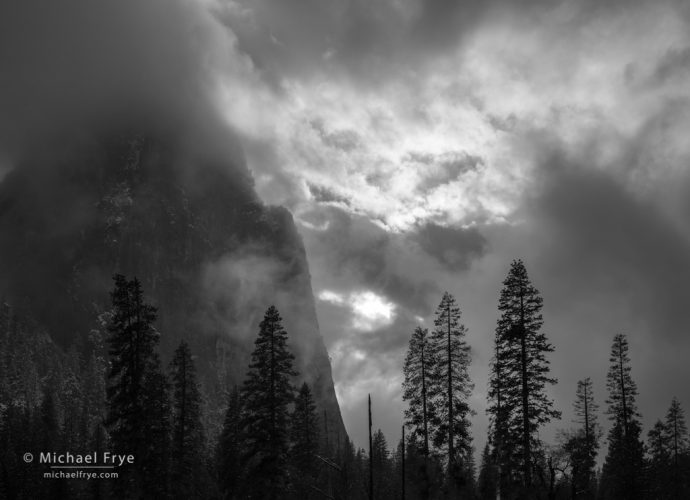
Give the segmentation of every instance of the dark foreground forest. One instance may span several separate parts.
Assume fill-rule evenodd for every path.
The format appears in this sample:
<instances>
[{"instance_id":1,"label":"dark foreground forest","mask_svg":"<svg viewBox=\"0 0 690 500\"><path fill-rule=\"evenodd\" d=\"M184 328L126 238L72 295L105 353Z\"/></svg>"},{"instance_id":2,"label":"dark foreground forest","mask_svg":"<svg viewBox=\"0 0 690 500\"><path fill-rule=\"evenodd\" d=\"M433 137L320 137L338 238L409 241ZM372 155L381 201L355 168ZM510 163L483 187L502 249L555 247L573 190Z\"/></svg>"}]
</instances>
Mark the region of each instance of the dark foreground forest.
<instances>
[{"instance_id":1,"label":"dark foreground forest","mask_svg":"<svg viewBox=\"0 0 690 500\"><path fill-rule=\"evenodd\" d=\"M554 444L539 440L539 429L562 416L547 393L556 380L550 374L548 354L554 350L542 330L542 296L531 283L522 261L513 261L500 293L494 355L488 392L489 436L477 465L469 419L474 411L468 403L474 387L467 371L472 359L459 307L452 295L445 292L436 312L433 331L419 327L411 335L404 365L403 399L407 404L400 436L386 436L370 427L369 449L357 449L346 435L329 439L327 414L315 404L310 385L301 381L279 311L270 305L261 321L244 382L223 394L222 412L214 412L196 376L195 355L183 340L168 363L161 361L158 349L161 334L155 327L158 310L147 302L139 280L115 275L111 310L97 317L87 342L62 350L22 312L21 305L3 305L0 329L0 498L303 499L588 499L617 500L690 498L690 448L683 410L677 399L645 435L635 401L637 394L625 334L614 335L607 379L608 399L597 403L591 378L580 380L574 393L575 427L561 430ZM64 477L77 471L118 476ZM104 454L131 458L111 465ZM89 466L75 457L95 456ZM604 434L603 417L610 420Z\"/></svg>"}]
</instances>

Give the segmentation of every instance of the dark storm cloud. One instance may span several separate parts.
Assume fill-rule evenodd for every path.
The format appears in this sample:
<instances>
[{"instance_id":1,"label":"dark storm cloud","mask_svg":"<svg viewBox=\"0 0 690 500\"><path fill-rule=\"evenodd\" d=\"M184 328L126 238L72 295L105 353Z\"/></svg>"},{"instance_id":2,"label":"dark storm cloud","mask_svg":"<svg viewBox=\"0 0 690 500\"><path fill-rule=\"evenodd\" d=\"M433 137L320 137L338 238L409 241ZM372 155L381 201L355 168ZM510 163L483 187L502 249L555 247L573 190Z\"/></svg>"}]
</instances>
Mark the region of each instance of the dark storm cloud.
<instances>
[{"instance_id":1,"label":"dark storm cloud","mask_svg":"<svg viewBox=\"0 0 690 500\"><path fill-rule=\"evenodd\" d=\"M117 138L126 136L132 152L139 146L154 153L148 156L139 150L133 157L135 163L145 156L151 165L161 158L167 175L180 174L177 180L195 195L197 189L208 189L203 176L186 165L221 167L245 181L248 176L237 138L223 123L213 107L212 80L236 61L226 34L195 2L154 0L146 2L127 0L115 2L100 0L0 2L0 170L23 169L31 174L6 175L6 190L29 193L19 206L24 219L45 225L44 236L76 234L78 228L99 220L99 193L84 190L79 177L89 169L102 169L126 143ZM49 256L24 272L27 276L17 280L35 282L34 290L43 289L39 284L54 275ZM228 49L223 65L217 58L219 47ZM70 254L77 243L67 241ZM13 268L7 275L20 272Z\"/></svg>"},{"instance_id":2,"label":"dark storm cloud","mask_svg":"<svg viewBox=\"0 0 690 500\"><path fill-rule=\"evenodd\" d=\"M29 149L38 137L49 138L80 127L87 130L107 123L112 128L132 122L154 126L195 121L206 121L213 116L208 98L212 79L210 63L214 56L214 37L221 36L196 4L180 1L134 1L68 0L57 2L42 0L28 0L20 2L3 2L0 6L0 147L14 157Z\"/></svg>"},{"instance_id":3,"label":"dark storm cloud","mask_svg":"<svg viewBox=\"0 0 690 500\"><path fill-rule=\"evenodd\" d=\"M445 267L452 271L459 271L468 269L473 260L479 258L485 253L487 244L486 239L477 228L460 228L446 227L431 223L426 223L413 236L424 250L435 258Z\"/></svg>"},{"instance_id":4,"label":"dark storm cloud","mask_svg":"<svg viewBox=\"0 0 690 500\"><path fill-rule=\"evenodd\" d=\"M550 241L539 265L548 266L560 275L559 297L554 299L565 305L569 300L593 294L608 294L626 297L630 312L639 321L644 321L649 336L682 338L690 327L690 319L687 314L687 305L690 301L690 292L685 285L690 279L690 245L687 238L661 210L657 203L635 195L625 185L626 179L599 169L573 164L571 160L556 156L546 163L543 170L544 191L530 207L533 223ZM690 183L686 182L686 191L690 196Z\"/></svg>"},{"instance_id":5,"label":"dark storm cloud","mask_svg":"<svg viewBox=\"0 0 690 500\"><path fill-rule=\"evenodd\" d=\"M654 75L656 82L664 83L670 79L686 77L690 69L690 47L682 48L670 48L659 62Z\"/></svg>"},{"instance_id":6,"label":"dark storm cloud","mask_svg":"<svg viewBox=\"0 0 690 500\"><path fill-rule=\"evenodd\" d=\"M365 80L382 78L404 59L422 65L424 54L452 46L462 37L470 33L491 2L460 2L448 0L402 1L387 0L376 2L361 0L334 0L327 2L316 0L286 0L279 3L263 0L249 2L240 0L222 5L217 14L238 36L240 48L249 54L264 74L277 85L282 74L293 75L321 68L342 68Z\"/></svg>"},{"instance_id":7,"label":"dark storm cloud","mask_svg":"<svg viewBox=\"0 0 690 500\"><path fill-rule=\"evenodd\" d=\"M217 17L237 35L239 48L251 57L266 79L280 92L282 78L287 75L308 78L314 73L344 70L339 76L352 76L351 85L366 85L405 75L404 67L421 71L439 55L453 51L475 32L483 28L487 18L496 15L515 19L516 28L530 31L543 15L559 10L569 11L565 28L574 31L594 18L603 19L619 14L621 9L645 4L644 0L616 0L604 2L593 0L554 3L550 0L490 0L479 2L460 0L384 0L373 2L366 0L284 0L278 3L267 0L225 0L215 9ZM682 0L666 0L673 8L689 10Z\"/></svg>"},{"instance_id":8,"label":"dark storm cloud","mask_svg":"<svg viewBox=\"0 0 690 500\"><path fill-rule=\"evenodd\" d=\"M313 184L308 184L308 188L311 195L316 203L334 203L346 205L349 205L349 198L339 195L332 190L326 187L320 186Z\"/></svg>"}]
</instances>

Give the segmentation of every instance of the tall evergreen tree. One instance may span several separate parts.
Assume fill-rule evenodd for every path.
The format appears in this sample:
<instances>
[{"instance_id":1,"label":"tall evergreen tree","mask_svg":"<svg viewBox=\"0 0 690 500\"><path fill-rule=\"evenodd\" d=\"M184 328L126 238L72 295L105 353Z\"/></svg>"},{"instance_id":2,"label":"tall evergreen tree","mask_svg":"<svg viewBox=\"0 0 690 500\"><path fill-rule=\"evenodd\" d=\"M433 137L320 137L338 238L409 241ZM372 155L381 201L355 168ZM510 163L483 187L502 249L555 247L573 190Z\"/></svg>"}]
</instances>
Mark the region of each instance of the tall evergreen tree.
<instances>
[{"instance_id":1,"label":"tall evergreen tree","mask_svg":"<svg viewBox=\"0 0 690 500\"><path fill-rule=\"evenodd\" d=\"M292 446L290 450L291 464L295 472L295 498L304 499L311 498L312 488L316 481L318 472L317 454L319 446L319 426L316 408L311 391L306 381L301 387L295 401L295 406L291 416L290 429Z\"/></svg>"},{"instance_id":2,"label":"tall evergreen tree","mask_svg":"<svg viewBox=\"0 0 690 500\"><path fill-rule=\"evenodd\" d=\"M145 428L146 437L140 445L143 449L139 452L141 459L134 463L139 474L143 498L167 498L171 492L170 487L171 423L170 385L161 367L157 356L146 377L142 403L145 416L142 424Z\"/></svg>"},{"instance_id":3,"label":"tall evergreen tree","mask_svg":"<svg viewBox=\"0 0 690 500\"><path fill-rule=\"evenodd\" d=\"M430 386L432 382L431 378L436 366L427 329L417 327L410 339L403 369L404 378L403 385L403 401L408 401L408 407L405 411L406 424L412 431L412 438L420 441L425 455L429 456L429 421L434 419L429 417L429 413L434 409L428 397Z\"/></svg>"},{"instance_id":4,"label":"tall evergreen tree","mask_svg":"<svg viewBox=\"0 0 690 500\"><path fill-rule=\"evenodd\" d=\"M403 368L404 379L403 384L403 400L408 402L408 407L405 411L405 422L412 432L410 440L415 442L413 449L414 454L421 452L423 460L416 462L416 455L412 457L412 463L417 463L417 468L414 472L417 480L417 490L421 499L429 498L430 492L430 446L429 442L437 421L434 412L434 406L430 397L434 392L434 380L433 376L437 369L433 348L429 334L427 329L417 327L411 336Z\"/></svg>"},{"instance_id":5,"label":"tall evergreen tree","mask_svg":"<svg viewBox=\"0 0 690 500\"><path fill-rule=\"evenodd\" d=\"M472 445L470 449L466 454L463 460L462 469L463 484L461 489L459 490L460 498L470 500L475 500L477 488L477 470L475 458L475 449Z\"/></svg>"},{"instance_id":6,"label":"tall evergreen tree","mask_svg":"<svg viewBox=\"0 0 690 500\"><path fill-rule=\"evenodd\" d=\"M503 341L501 333L501 324L500 319L495 334L494 356L490 364L490 375L488 395L489 403L487 411L490 417L489 442L492 448L492 463L494 467L495 485L497 496L504 495L518 483L517 472L519 465L518 451L513 445L519 441L519 430L510 425L512 410L507 401L508 389L510 385L508 380L504 378Z\"/></svg>"},{"instance_id":7,"label":"tall evergreen tree","mask_svg":"<svg viewBox=\"0 0 690 500\"><path fill-rule=\"evenodd\" d=\"M374 479L373 486L374 499L384 499L389 498L389 494L394 488L393 468L390 458L390 453L386 439L380 428L373 435L371 456L369 457L372 462Z\"/></svg>"},{"instance_id":8,"label":"tall evergreen tree","mask_svg":"<svg viewBox=\"0 0 690 500\"><path fill-rule=\"evenodd\" d=\"M220 489L222 497L228 499L234 499L238 497L241 487L244 469L243 463L244 445L244 439L242 425L242 407L239 389L235 386L229 396L224 422L217 449L217 464Z\"/></svg>"},{"instance_id":9,"label":"tall evergreen tree","mask_svg":"<svg viewBox=\"0 0 690 500\"><path fill-rule=\"evenodd\" d=\"M647 491L650 497L656 499L671 499L670 491L673 485L672 470L670 456L670 448L667 436L667 428L661 420L657 420L654 426L648 433L648 438L647 451L649 456L648 463L648 474L649 482Z\"/></svg>"},{"instance_id":10,"label":"tall evergreen tree","mask_svg":"<svg viewBox=\"0 0 690 500\"><path fill-rule=\"evenodd\" d=\"M495 500L497 496L497 484L495 471L489 443L487 443L482 453L479 474L477 483L477 491L479 500Z\"/></svg>"},{"instance_id":11,"label":"tall evergreen tree","mask_svg":"<svg viewBox=\"0 0 690 500\"><path fill-rule=\"evenodd\" d=\"M38 410L37 421L34 428L34 434L33 438L38 440L36 450L47 451L53 451L60 452L65 450L64 441L64 435L60 426L53 394L54 388L45 386L43 393L43 400ZM62 481L57 481L58 484L50 484L53 482L43 481L29 485L29 491L34 490L29 496L56 499L66 499L70 497L70 485Z\"/></svg>"},{"instance_id":12,"label":"tall evergreen tree","mask_svg":"<svg viewBox=\"0 0 690 500\"><path fill-rule=\"evenodd\" d=\"M604 497L608 500L633 500L645 497L644 484L644 446L640 439L641 429L635 398L637 394L637 387L631 376L628 341L625 335L619 334L614 337L610 360L610 365L607 377L607 386L609 394L607 401L609 419L614 422L608 436L609 447L603 470Z\"/></svg>"},{"instance_id":13,"label":"tall evergreen tree","mask_svg":"<svg viewBox=\"0 0 690 500\"><path fill-rule=\"evenodd\" d=\"M435 327L431 335L432 353L434 358L431 393L433 409L433 443L435 447L447 450L449 485L451 492L466 483L467 479L463 474L463 462L471 451L471 439L469 431L470 424L469 419L471 412L468 402L473 386L470 380L468 370L470 362L470 346L465 342L466 328L461 322L461 311L451 293L445 292L437 309L434 323Z\"/></svg>"},{"instance_id":14,"label":"tall evergreen tree","mask_svg":"<svg viewBox=\"0 0 690 500\"><path fill-rule=\"evenodd\" d=\"M570 456L572 473L572 489L577 498L591 498L595 495L594 486L594 477L597 451L599 444L599 430L597 422L597 414L598 406L594 400L593 384L588 376L586 379L578 381L574 406L575 422L581 426L566 444L566 450Z\"/></svg>"},{"instance_id":15,"label":"tall evergreen tree","mask_svg":"<svg viewBox=\"0 0 690 500\"><path fill-rule=\"evenodd\" d=\"M498 309L501 314L497 324L495 340L495 358L492 364L489 395L490 401L488 410L492 421L492 442L495 448L496 459L501 470L500 482L502 496L512 480L518 479L526 496L532 489L532 470L534 466L534 451L538 445L537 430L552 419L560 417L560 412L553 409L553 401L547 397L546 386L556 383L556 379L549 376L549 362L545 355L555 350L542 331L543 320L541 312L543 300L539 292L530 282L525 266L521 260L514 260L504 282L499 301ZM520 463L521 474L516 474L515 466Z\"/></svg>"},{"instance_id":16,"label":"tall evergreen tree","mask_svg":"<svg viewBox=\"0 0 690 500\"><path fill-rule=\"evenodd\" d=\"M365 483L364 465L361 450L356 450L351 440L345 438L337 463L341 469L335 479L334 495L337 500L358 500L366 497L367 493L367 489Z\"/></svg>"},{"instance_id":17,"label":"tall evergreen tree","mask_svg":"<svg viewBox=\"0 0 690 500\"><path fill-rule=\"evenodd\" d=\"M172 384L172 427L173 431L172 442L172 489L174 497L189 499L202 497L207 493L202 490L205 473L204 433L201 422L201 402L200 391L196 376L196 370L189 345L183 340L174 353L170 366L170 372Z\"/></svg>"},{"instance_id":18,"label":"tall evergreen tree","mask_svg":"<svg viewBox=\"0 0 690 500\"><path fill-rule=\"evenodd\" d=\"M607 400L608 408L607 413L610 419L620 424L624 433L630 433L629 425L639 417L636 405L637 387L631 376L628 339L624 334L619 334L614 337L610 358L610 365L607 377L607 388L610 394Z\"/></svg>"},{"instance_id":19,"label":"tall evergreen tree","mask_svg":"<svg viewBox=\"0 0 690 500\"><path fill-rule=\"evenodd\" d=\"M134 454L138 465L122 472L125 478L117 483L120 495L132 496L155 493L146 491L146 485L154 486L157 493L166 488L165 481L167 475L158 477L154 484L151 474L145 473L153 471L163 472L167 470L167 464L153 462L165 458L161 450L163 443L158 440L167 440L169 403L167 393L167 383L161 372L159 359L156 350L159 340L159 334L153 326L156 316L156 309L144 301L140 282L135 278L129 282L123 275L114 275L115 287L111 295L113 310L108 326L109 337L108 341L111 364L108 376L109 384L107 388L108 411L106 423L109 429L114 453Z\"/></svg>"},{"instance_id":20,"label":"tall evergreen tree","mask_svg":"<svg viewBox=\"0 0 690 500\"><path fill-rule=\"evenodd\" d=\"M690 444L688 438L688 431L684 416L684 412L677 398L673 397L671 404L666 416L664 428L665 434L665 439L668 444L672 474L671 478L672 484L671 491L673 499L688 498L690 494Z\"/></svg>"},{"instance_id":21,"label":"tall evergreen tree","mask_svg":"<svg viewBox=\"0 0 690 500\"><path fill-rule=\"evenodd\" d=\"M61 437L61 431L54 400L53 391L47 387L44 390L44 398L40 406L38 424L36 427L37 432L35 437L39 437L39 449L49 451L57 451L62 448Z\"/></svg>"},{"instance_id":22,"label":"tall evergreen tree","mask_svg":"<svg viewBox=\"0 0 690 500\"><path fill-rule=\"evenodd\" d=\"M288 486L287 456L289 449L289 405L293 402L295 389L292 384L292 378L298 374L293 369L294 356L290 352L287 345L287 333L282 324L282 320L277 309L272 305L265 313L255 345L246 379L242 388L242 399L244 403L243 425L247 444L247 462L248 472L247 485L251 491L249 496L258 498L277 499L282 497Z\"/></svg>"}]
</instances>

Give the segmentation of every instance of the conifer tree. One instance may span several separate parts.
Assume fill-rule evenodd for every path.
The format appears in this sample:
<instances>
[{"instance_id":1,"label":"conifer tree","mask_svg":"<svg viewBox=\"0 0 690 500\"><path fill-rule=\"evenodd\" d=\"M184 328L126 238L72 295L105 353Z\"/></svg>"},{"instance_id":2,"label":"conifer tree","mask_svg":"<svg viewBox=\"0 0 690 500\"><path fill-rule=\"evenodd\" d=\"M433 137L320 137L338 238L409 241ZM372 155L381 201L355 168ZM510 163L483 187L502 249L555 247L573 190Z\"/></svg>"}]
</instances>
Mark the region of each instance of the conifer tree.
<instances>
[{"instance_id":1,"label":"conifer tree","mask_svg":"<svg viewBox=\"0 0 690 500\"><path fill-rule=\"evenodd\" d=\"M196 377L196 370L189 345L183 340L174 353L170 366L170 372L172 384L172 427L173 431L172 442L172 490L175 497L190 499L203 497L205 493L202 489L205 474L204 463L204 434L201 422L201 400L199 387Z\"/></svg>"},{"instance_id":2,"label":"conifer tree","mask_svg":"<svg viewBox=\"0 0 690 500\"><path fill-rule=\"evenodd\" d=\"M84 409L86 420L87 429L90 434L94 434L99 426L101 426L105 415L105 401L106 397L105 378L106 369L104 361L98 359L93 351L89 356L83 376L84 394Z\"/></svg>"},{"instance_id":3,"label":"conifer tree","mask_svg":"<svg viewBox=\"0 0 690 500\"><path fill-rule=\"evenodd\" d=\"M684 412L677 398L673 397L671 404L666 416L664 428L665 440L668 444L669 456L672 471L671 480L671 493L673 499L687 498L690 493L690 455L689 457L690 446L688 438L688 431L684 416Z\"/></svg>"},{"instance_id":4,"label":"conifer tree","mask_svg":"<svg viewBox=\"0 0 690 500\"><path fill-rule=\"evenodd\" d=\"M472 499L475 497L477 488L477 469L475 459L475 449L472 445L463 458L462 469L463 484L459 491L461 499Z\"/></svg>"},{"instance_id":5,"label":"conifer tree","mask_svg":"<svg viewBox=\"0 0 690 500\"><path fill-rule=\"evenodd\" d=\"M236 498L239 493L244 471L243 467L244 441L242 426L242 408L239 389L235 386L229 396L224 422L217 449L217 460L218 474L221 494L223 498L232 499Z\"/></svg>"},{"instance_id":6,"label":"conifer tree","mask_svg":"<svg viewBox=\"0 0 690 500\"><path fill-rule=\"evenodd\" d=\"M295 487L296 498L308 498L316 479L318 471L316 454L319 446L319 427L315 404L309 387L305 381L301 387L295 401L295 406L291 416L290 428L292 445L290 449L291 463L295 471L296 482Z\"/></svg>"},{"instance_id":7,"label":"conifer tree","mask_svg":"<svg viewBox=\"0 0 690 500\"><path fill-rule=\"evenodd\" d=\"M372 462L374 479L373 488L375 499L382 499L387 498L388 492L392 491L392 466L387 441L380 428L373 435L372 446L372 450L370 459Z\"/></svg>"},{"instance_id":8,"label":"conifer tree","mask_svg":"<svg viewBox=\"0 0 690 500\"><path fill-rule=\"evenodd\" d=\"M172 426L171 417L170 386L168 380L162 370L159 360L156 356L151 365L145 378L145 387L142 397L142 403L144 418L140 425L144 426L145 432L144 441L140 444L139 459L135 463L135 467L139 474L142 493L145 498L167 498L170 492L170 481L171 436Z\"/></svg>"},{"instance_id":9,"label":"conifer tree","mask_svg":"<svg viewBox=\"0 0 690 500\"><path fill-rule=\"evenodd\" d=\"M578 498L591 498L594 494L594 468L596 464L596 457L599 444L599 430L597 422L597 414L598 406L594 400L593 384L588 376L586 379L578 381L574 405L575 422L581 426L568 440L565 446L566 450L570 457L572 473L571 485Z\"/></svg>"},{"instance_id":10,"label":"conifer tree","mask_svg":"<svg viewBox=\"0 0 690 500\"><path fill-rule=\"evenodd\" d=\"M492 421L492 433L491 440L500 470L501 495L511 482L518 480L526 496L532 489L532 470L534 466L534 450L538 447L537 432L539 427L560 416L560 412L553 409L553 401L547 397L546 387L556 383L556 379L549 376L549 362L545 355L555 350L542 331L543 320L541 312L543 301L538 290L531 284L525 267L521 260L514 260L504 282L499 301L498 309L501 314L497 324L495 340L495 358L492 363L489 397L490 401L488 410ZM514 469L519 462L520 473Z\"/></svg>"},{"instance_id":11,"label":"conifer tree","mask_svg":"<svg viewBox=\"0 0 690 500\"><path fill-rule=\"evenodd\" d=\"M123 480L116 483L120 495L132 496L157 493L167 489L167 454L165 448L168 441L169 423L169 402L167 392L167 382L161 372L159 359L156 350L160 336L153 326L156 316L156 308L144 302L141 284L136 278L130 281L121 275L114 275L115 287L111 295L113 309L108 325L109 336L108 341L111 364L108 376L109 384L107 388L108 412L106 422L110 432L114 452L124 454L134 454L138 465L122 471ZM150 474L155 471L159 475L155 482ZM146 491L148 486L156 491Z\"/></svg>"},{"instance_id":12,"label":"conifer tree","mask_svg":"<svg viewBox=\"0 0 690 500\"><path fill-rule=\"evenodd\" d=\"M85 397L82 384L79 378L81 359L73 345L59 367L60 374L56 377L60 384L58 392L59 402L63 416L63 430L65 446L71 450L80 450L86 439L84 426L79 424L83 421Z\"/></svg>"},{"instance_id":13,"label":"conifer tree","mask_svg":"<svg viewBox=\"0 0 690 500\"><path fill-rule=\"evenodd\" d=\"M607 388L610 394L607 400L608 408L607 413L612 421L619 422L624 433L630 433L629 425L639 416L636 405L637 387L631 376L631 370L627 337L621 333L614 337L610 358L610 365L607 377Z\"/></svg>"},{"instance_id":14,"label":"conifer tree","mask_svg":"<svg viewBox=\"0 0 690 500\"><path fill-rule=\"evenodd\" d=\"M433 423L433 443L435 447L447 450L447 456L450 488L452 492L468 480L463 475L463 462L471 448L471 438L469 432L469 417L471 413L468 402L473 386L469 378L468 369L470 362L470 348L465 340L466 328L461 322L461 311L451 293L445 292L437 309L434 323L435 328L431 336L433 367L431 392Z\"/></svg>"},{"instance_id":15,"label":"conifer tree","mask_svg":"<svg viewBox=\"0 0 690 500\"><path fill-rule=\"evenodd\" d=\"M37 437L39 437L39 449L49 451L59 451L61 448L61 431L54 400L53 391L47 387L44 390L44 396L39 411L39 418L37 428Z\"/></svg>"},{"instance_id":16,"label":"conifer tree","mask_svg":"<svg viewBox=\"0 0 690 500\"><path fill-rule=\"evenodd\" d=\"M488 396L489 404L487 409L490 419L489 439L492 449L492 463L494 467L495 483L495 488L498 496L518 483L517 472L519 465L518 450L514 446L520 439L514 426L510 426L511 407L507 402L508 382L503 376L504 371L503 352L504 347L500 328L501 324L499 319L499 324L496 329L495 336L494 356L490 364L490 375Z\"/></svg>"},{"instance_id":17,"label":"conifer tree","mask_svg":"<svg viewBox=\"0 0 690 500\"><path fill-rule=\"evenodd\" d=\"M246 458L248 470L247 486L252 490L249 496L271 499L281 498L288 487L287 454L289 450L289 405L293 402L295 389L292 384L292 378L298 374L293 369L294 356L290 353L287 343L287 333L282 324L282 320L277 309L272 305L265 313L252 356L248 374L243 386L241 395L244 405L243 424L247 445L247 453Z\"/></svg>"},{"instance_id":18,"label":"conifer tree","mask_svg":"<svg viewBox=\"0 0 690 500\"><path fill-rule=\"evenodd\" d=\"M495 500L497 495L497 488L495 471L491 454L490 445L487 443L482 453L479 474L477 482L477 491L479 500Z\"/></svg>"},{"instance_id":19,"label":"conifer tree","mask_svg":"<svg viewBox=\"0 0 690 500\"><path fill-rule=\"evenodd\" d=\"M408 401L408 407L405 411L406 424L412 431L411 438L420 441L422 450L427 457L429 453L429 421L434 419L428 417L433 408L428 397L432 375L435 369L435 365L429 337L428 330L417 327L411 337L403 368L404 379L403 384L403 401Z\"/></svg>"},{"instance_id":20,"label":"conifer tree","mask_svg":"<svg viewBox=\"0 0 690 500\"><path fill-rule=\"evenodd\" d=\"M651 498L660 499L670 498L669 492L673 484L669 442L667 438L667 428L661 420L657 420L654 426L648 433L648 440L647 449L649 457L648 464L649 479L648 492Z\"/></svg>"},{"instance_id":21,"label":"conifer tree","mask_svg":"<svg viewBox=\"0 0 690 500\"><path fill-rule=\"evenodd\" d=\"M55 403L54 392L54 388L46 386L43 390L43 400L40 406L34 428L34 439L38 440L36 450L41 451L60 452L65 450L64 444L64 438L58 417ZM62 481L58 481L59 484L50 484L49 482L43 481L28 485L29 496L45 498L65 499L70 497L69 490L69 485Z\"/></svg>"},{"instance_id":22,"label":"conifer tree","mask_svg":"<svg viewBox=\"0 0 690 500\"><path fill-rule=\"evenodd\" d=\"M597 446L596 440L598 428L597 419L597 411L599 407L594 400L594 393L591 378L588 377L583 380L578 381L574 405L575 422L581 425L581 431L588 446L595 450Z\"/></svg>"},{"instance_id":23,"label":"conifer tree","mask_svg":"<svg viewBox=\"0 0 690 500\"><path fill-rule=\"evenodd\" d=\"M336 499L343 500L365 498L366 495L361 473L363 465L359 461L359 456L352 441L348 437L344 442L337 462L340 467L340 472L336 478L335 485Z\"/></svg>"},{"instance_id":24,"label":"conifer tree","mask_svg":"<svg viewBox=\"0 0 690 500\"><path fill-rule=\"evenodd\" d=\"M610 360L610 365L607 377L607 386L609 394L607 401L609 419L613 421L613 426L608 435L609 448L603 470L604 496L607 500L633 500L645 497L644 484L644 448L640 438L641 426L635 400L637 393L637 387L631 376L628 341L625 335L619 334L614 337Z\"/></svg>"}]
</instances>

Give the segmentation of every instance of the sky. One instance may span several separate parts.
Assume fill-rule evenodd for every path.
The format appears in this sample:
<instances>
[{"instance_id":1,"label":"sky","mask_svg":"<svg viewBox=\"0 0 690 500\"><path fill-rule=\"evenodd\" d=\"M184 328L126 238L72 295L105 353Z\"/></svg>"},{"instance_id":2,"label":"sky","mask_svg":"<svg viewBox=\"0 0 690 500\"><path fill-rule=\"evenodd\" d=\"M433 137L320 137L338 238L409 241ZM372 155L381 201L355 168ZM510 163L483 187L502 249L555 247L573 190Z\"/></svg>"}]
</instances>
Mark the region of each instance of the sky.
<instances>
[{"instance_id":1,"label":"sky","mask_svg":"<svg viewBox=\"0 0 690 500\"><path fill-rule=\"evenodd\" d=\"M0 6L0 170L10 168L29 131L51 129L65 115L106 113L98 104L134 87L138 102L186 115L209 109L239 143L261 199L291 210L306 248L321 331L330 354L334 380L347 430L357 446L366 446L366 394L372 394L374 426L382 428L390 443L397 442L404 406L401 399L402 365L409 338L416 325L430 326L444 290L454 294L461 308L472 352L472 430L477 448L483 446L487 433L486 394L499 291L512 259L521 258L544 299L544 331L556 350L550 357L552 373L560 382L549 391L564 417L543 430L544 439L552 442L557 429L572 428L572 406L577 380L592 377L603 410L610 344L617 332L629 335L633 376L639 388L638 405L647 429L665 413L674 394L689 409L687 359L690 355L690 223L690 4L680 0L475 1L429 0L162 0L118 2L67 0L58 7L46 0L28 0L19 6Z\"/></svg>"}]
</instances>

